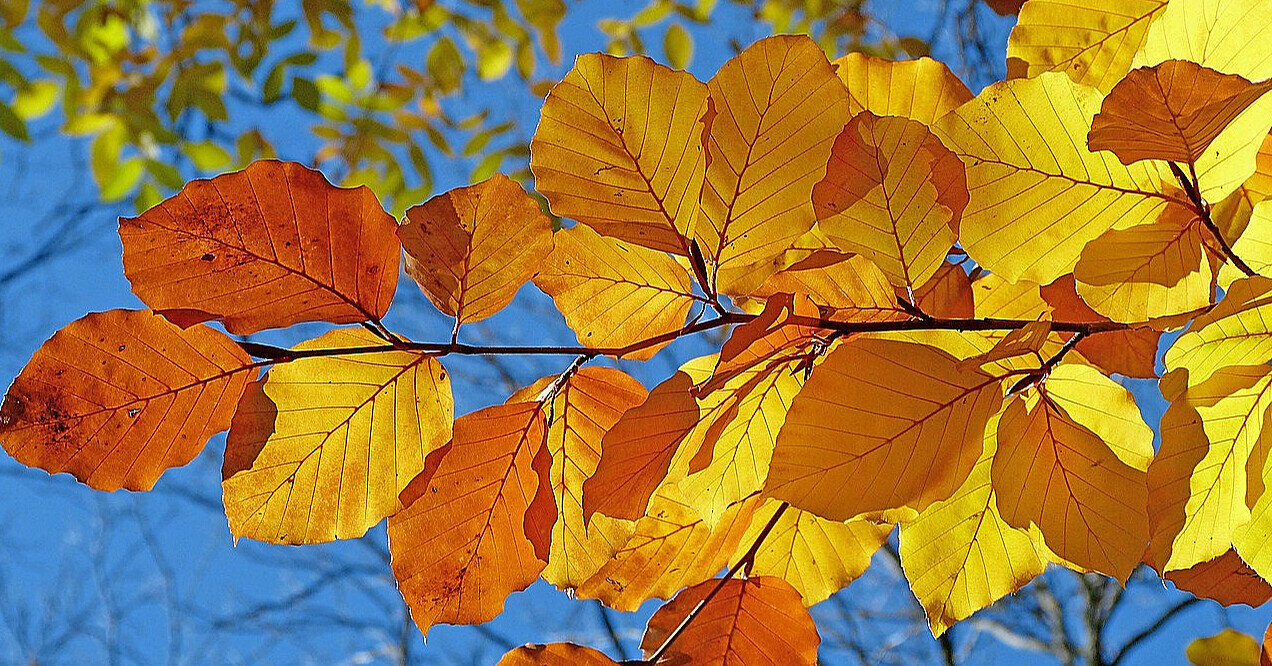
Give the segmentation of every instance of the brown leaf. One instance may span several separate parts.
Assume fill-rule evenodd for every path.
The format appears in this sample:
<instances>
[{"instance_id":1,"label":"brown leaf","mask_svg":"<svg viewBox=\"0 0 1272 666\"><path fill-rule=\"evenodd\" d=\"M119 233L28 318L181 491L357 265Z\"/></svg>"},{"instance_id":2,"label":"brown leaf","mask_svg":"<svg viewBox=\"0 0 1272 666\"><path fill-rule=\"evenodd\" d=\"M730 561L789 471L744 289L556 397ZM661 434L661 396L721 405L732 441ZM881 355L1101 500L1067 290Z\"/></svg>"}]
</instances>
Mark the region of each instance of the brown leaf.
<instances>
[{"instance_id":1,"label":"brown leaf","mask_svg":"<svg viewBox=\"0 0 1272 666\"><path fill-rule=\"evenodd\" d=\"M66 326L43 344L11 386L0 409L0 443L18 462L53 473L66 472L97 490L150 490L166 469L187 464L197 456L212 435L228 427L239 395L256 374L256 365L228 337L202 325L182 329L150 311L112 310L88 315Z\"/></svg>"},{"instance_id":2,"label":"brown leaf","mask_svg":"<svg viewBox=\"0 0 1272 666\"><path fill-rule=\"evenodd\" d=\"M242 334L309 321L344 323L379 320L386 313L396 289L400 251L395 222L366 186L349 189L334 187L319 173L296 163L265 160L252 163L244 170L188 183L180 192L137 217L119 219L125 272L137 296L154 310L183 326L210 320L220 320L231 333Z\"/></svg>"},{"instance_id":3,"label":"brown leaf","mask_svg":"<svg viewBox=\"0 0 1272 666\"><path fill-rule=\"evenodd\" d=\"M1167 572L1164 576L1182 590L1189 592L1198 597L1214 600L1225 606L1240 604L1258 607L1272 598L1272 587L1247 565L1232 548L1219 557L1193 566L1187 569Z\"/></svg>"},{"instance_id":4,"label":"brown leaf","mask_svg":"<svg viewBox=\"0 0 1272 666\"><path fill-rule=\"evenodd\" d=\"M1125 330L1108 331L1084 337L1074 348L1087 360L1105 372L1111 374L1115 373L1136 378L1153 378L1157 376L1155 367L1157 348L1162 332L1147 327ZM1054 320L1081 323L1108 322L1108 318L1091 309L1076 292L1074 275L1069 274L1041 288L1041 296L1053 309Z\"/></svg>"},{"instance_id":5,"label":"brown leaf","mask_svg":"<svg viewBox=\"0 0 1272 666\"><path fill-rule=\"evenodd\" d=\"M553 247L551 222L521 186L500 173L476 185L454 189L407 210L407 222L397 229L406 255L406 271L440 310L463 324L483 319L506 307L520 287L536 275Z\"/></svg>"}]
</instances>

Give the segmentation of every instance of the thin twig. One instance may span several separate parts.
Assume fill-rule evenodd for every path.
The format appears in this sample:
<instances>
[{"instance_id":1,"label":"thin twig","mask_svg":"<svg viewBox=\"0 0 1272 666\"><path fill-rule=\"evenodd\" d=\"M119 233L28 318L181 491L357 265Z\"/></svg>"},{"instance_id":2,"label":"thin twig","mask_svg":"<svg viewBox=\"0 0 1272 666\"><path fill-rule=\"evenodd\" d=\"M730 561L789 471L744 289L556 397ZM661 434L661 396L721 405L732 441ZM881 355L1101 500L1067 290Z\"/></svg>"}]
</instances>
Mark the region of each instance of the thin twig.
<instances>
[{"instance_id":1,"label":"thin twig","mask_svg":"<svg viewBox=\"0 0 1272 666\"><path fill-rule=\"evenodd\" d=\"M1210 205L1201 196L1198 184L1194 178L1190 178L1175 162L1169 162L1170 169L1185 191L1204 226L1208 229L1224 254L1233 264L1247 276L1253 276L1258 275L1234 250L1224 237L1222 232L1213 220Z\"/></svg>"}]
</instances>

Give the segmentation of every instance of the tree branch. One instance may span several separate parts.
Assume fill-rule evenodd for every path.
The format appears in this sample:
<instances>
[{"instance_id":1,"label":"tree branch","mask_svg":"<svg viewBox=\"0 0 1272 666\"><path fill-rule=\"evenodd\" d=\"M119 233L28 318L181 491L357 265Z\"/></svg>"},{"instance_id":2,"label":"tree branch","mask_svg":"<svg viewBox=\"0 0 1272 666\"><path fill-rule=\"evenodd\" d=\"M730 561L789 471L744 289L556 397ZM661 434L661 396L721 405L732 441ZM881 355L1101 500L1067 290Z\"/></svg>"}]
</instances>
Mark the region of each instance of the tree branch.
<instances>
[{"instance_id":1,"label":"tree branch","mask_svg":"<svg viewBox=\"0 0 1272 666\"><path fill-rule=\"evenodd\" d=\"M1184 189L1201 221L1210 232L1226 257L1240 270L1247 276L1254 276L1258 274L1238 255L1224 237L1221 231L1213 220L1210 205L1201 197L1197 182L1184 173L1181 167L1174 162L1169 162L1171 171Z\"/></svg>"}]
</instances>

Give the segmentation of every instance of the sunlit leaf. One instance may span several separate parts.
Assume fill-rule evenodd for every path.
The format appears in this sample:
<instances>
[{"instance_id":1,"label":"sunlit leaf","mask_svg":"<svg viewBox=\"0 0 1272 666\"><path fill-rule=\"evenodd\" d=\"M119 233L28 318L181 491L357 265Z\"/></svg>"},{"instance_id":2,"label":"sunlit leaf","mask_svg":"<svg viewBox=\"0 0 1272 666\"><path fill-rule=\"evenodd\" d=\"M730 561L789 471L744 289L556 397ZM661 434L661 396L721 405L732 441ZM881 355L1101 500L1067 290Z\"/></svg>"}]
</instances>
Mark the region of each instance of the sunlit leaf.
<instances>
[{"instance_id":1,"label":"sunlit leaf","mask_svg":"<svg viewBox=\"0 0 1272 666\"><path fill-rule=\"evenodd\" d=\"M854 339L839 346L816 368L793 404L777 440L765 492L800 508L832 520L846 520L868 512L905 507L919 510L950 495L961 486L981 453L986 422L999 407L1002 395L997 379L977 370L959 371L957 359L936 348L892 340Z\"/></svg>"},{"instance_id":2,"label":"sunlit leaf","mask_svg":"<svg viewBox=\"0 0 1272 666\"><path fill-rule=\"evenodd\" d=\"M685 72L677 72L643 57L617 58L601 54L584 54L545 100L538 129L531 143L531 167L536 177L536 189L548 199L554 214L579 220L601 233L647 247L688 255L688 235L694 225L706 161L701 143L707 106L707 87Z\"/></svg>"},{"instance_id":3,"label":"sunlit leaf","mask_svg":"<svg viewBox=\"0 0 1272 666\"><path fill-rule=\"evenodd\" d=\"M423 468L426 456L446 444L451 436L453 401L448 374L436 359L416 352L392 351L385 352L304 358L275 366L263 379L250 385L239 405L227 440L223 470L223 499L232 534L272 543L314 543L357 537L399 509L398 495ZM338 329L296 346L297 351L383 345L383 340L362 329Z\"/></svg>"},{"instance_id":4,"label":"sunlit leaf","mask_svg":"<svg viewBox=\"0 0 1272 666\"><path fill-rule=\"evenodd\" d=\"M1224 605L1245 604L1255 608L1272 599L1272 587L1266 582L1242 560L1235 550L1230 549L1219 557L1193 566L1187 569L1168 572L1165 577L1181 589L1198 597L1214 600Z\"/></svg>"},{"instance_id":5,"label":"sunlit leaf","mask_svg":"<svg viewBox=\"0 0 1272 666\"><path fill-rule=\"evenodd\" d=\"M882 321L903 319L909 316L901 307L886 276L868 259L854 255L846 255L830 250L818 250L801 260L770 276L751 296L758 298L768 298L780 293L799 294L807 297L822 310L824 316L837 321Z\"/></svg>"},{"instance_id":6,"label":"sunlit leaf","mask_svg":"<svg viewBox=\"0 0 1272 666\"><path fill-rule=\"evenodd\" d=\"M835 60L836 73L848 88L851 114L855 116L864 111L880 116L899 116L931 125L939 118L973 97L967 87L944 63L928 58L905 61L891 61L857 52L853 52Z\"/></svg>"},{"instance_id":7,"label":"sunlit leaf","mask_svg":"<svg viewBox=\"0 0 1272 666\"><path fill-rule=\"evenodd\" d=\"M702 210L693 232L711 268L715 288L723 293L746 294L780 267L773 264L792 241L812 228L815 218L810 196L814 185L824 177L832 143L848 119L847 92L820 48L806 36L775 36L758 41L723 66L708 84L712 109L706 142L707 172L702 194Z\"/></svg>"},{"instance_id":8,"label":"sunlit leaf","mask_svg":"<svg viewBox=\"0 0 1272 666\"><path fill-rule=\"evenodd\" d=\"M257 367L231 339L203 325L182 329L149 311L112 310L88 315L66 326L43 344L9 388L0 411L0 445L20 463L54 473L66 472L97 490L150 490L166 469L187 464L197 456L212 435L229 427L235 404L247 383L255 377Z\"/></svg>"},{"instance_id":9,"label":"sunlit leaf","mask_svg":"<svg viewBox=\"0 0 1272 666\"><path fill-rule=\"evenodd\" d=\"M505 654L496 666L617 666L617 663L602 653L592 648L568 643L553 643L546 645L527 645L519 647Z\"/></svg>"},{"instance_id":10,"label":"sunlit leaf","mask_svg":"<svg viewBox=\"0 0 1272 666\"><path fill-rule=\"evenodd\" d=\"M455 189L407 210L407 222L397 229L406 255L406 270L438 308L461 324L486 318L506 306L521 286L539 272L553 245L550 221L519 185L502 174L474 185Z\"/></svg>"},{"instance_id":11,"label":"sunlit leaf","mask_svg":"<svg viewBox=\"0 0 1272 666\"><path fill-rule=\"evenodd\" d=\"M599 235L589 227L581 225L554 234L554 248L534 283L548 293L581 343L590 348L618 348L676 331L682 328L694 302L689 273L667 254ZM662 344L648 346L625 356L638 360L647 359L661 348Z\"/></svg>"},{"instance_id":12,"label":"sunlit leaf","mask_svg":"<svg viewBox=\"0 0 1272 666\"><path fill-rule=\"evenodd\" d=\"M1272 307L1272 280L1260 277L1252 277L1233 283L1222 300L1210 311L1195 318L1188 331L1181 335L1164 355L1163 361L1167 370L1187 368L1189 384L1196 385L1208 380L1217 370L1232 366L1262 364L1272 357L1272 333L1267 324Z\"/></svg>"},{"instance_id":13,"label":"sunlit leaf","mask_svg":"<svg viewBox=\"0 0 1272 666\"><path fill-rule=\"evenodd\" d=\"M400 251L395 222L382 208L373 193L365 187L346 189L334 187L319 173L294 162L256 161L245 170L190 182L182 191L136 218L120 218L125 273L139 299L180 326L217 319L232 333L241 334L308 321L347 323L380 319L386 312L396 289Z\"/></svg>"},{"instance_id":14,"label":"sunlit leaf","mask_svg":"<svg viewBox=\"0 0 1272 666\"><path fill-rule=\"evenodd\" d=\"M699 616L682 632L664 658L677 662L727 666L764 663L814 666L817 662L817 650L820 640L813 619L805 608L797 591L784 581L775 577L757 576L729 580L701 611ZM651 656L718 583L709 580L680 592L652 616L641 644L646 656Z\"/></svg>"},{"instance_id":15,"label":"sunlit leaf","mask_svg":"<svg viewBox=\"0 0 1272 666\"><path fill-rule=\"evenodd\" d=\"M1153 378L1157 376L1155 366L1160 332L1148 327L1104 332L1084 337L1075 348L1087 360L1107 373L1115 373L1138 378ZM1085 323L1107 321L1106 317L1094 311L1078 295L1074 278L1071 274L1041 288L1041 295L1053 310L1053 317L1057 320Z\"/></svg>"},{"instance_id":16,"label":"sunlit leaf","mask_svg":"<svg viewBox=\"0 0 1272 666\"><path fill-rule=\"evenodd\" d=\"M1252 636L1230 629L1225 629L1216 635L1196 639L1189 643L1186 649L1186 655L1190 663L1199 666L1257 666L1260 658L1260 648L1258 643Z\"/></svg>"}]
</instances>

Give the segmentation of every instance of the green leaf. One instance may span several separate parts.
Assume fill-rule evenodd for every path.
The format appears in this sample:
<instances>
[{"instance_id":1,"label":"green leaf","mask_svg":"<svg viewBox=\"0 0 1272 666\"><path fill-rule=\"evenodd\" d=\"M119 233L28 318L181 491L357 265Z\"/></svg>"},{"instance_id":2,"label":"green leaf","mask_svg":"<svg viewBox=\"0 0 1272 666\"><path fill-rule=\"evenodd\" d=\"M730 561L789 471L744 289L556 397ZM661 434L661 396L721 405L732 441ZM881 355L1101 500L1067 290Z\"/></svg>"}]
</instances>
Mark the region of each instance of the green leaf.
<instances>
[{"instance_id":1,"label":"green leaf","mask_svg":"<svg viewBox=\"0 0 1272 666\"><path fill-rule=\"evenodd\" d=\"M317 87L312 80L297 76L292 77L291 95L294 101L301 107L312 112L316 112L321 100L321 95Z\"/></svg>"},{"instance_id":2,"label":"green leaf","mask_svg":"<svg viewBox=\"0 0 1272 666\"><path fill-rule=\"evenodd\" d=\"M694 46L692 38L679 22L670 24L664 36L664 51L669 63L673 68L684 70L692 60Z\"/></svg>"},{"instance_id":3,"label":"green leaf","mask_svg":"<svg viewBox=\"0 0 1272 666\"><path fill-rule=\"evenodd\" d=\"M649 5L639 11L632 17L631 22L635 27L639 28L648 27L661 21L669 16L674 9L674 3L670 0L652 0Z\"/></svg>"},{"instance_id":4,"label":"green leaf","mask_svg":"<svg viewBox=\"0 0 1272 666\"><path fill-rule=\"evenodd\" d=\"M502 78L510 69L513 63L514 53L512 46L503 41L491 40L482 43L477 50L477 71L480 78L487 81Z\"/></svg>"},{"instance_id":5,"label":"green leaf","mask_svg":"<svg viewBox=\"0 0 1272 666\"><path fill-rule=\"evenodd\" d=\"M471 182L477 182L485 180L495 174L501 166L504 156L500 153L496 152L488 155L481 161L473 171L470 177Z\"/></svg>"},{"instance_id":6,"label":"green leaf","mask_svg":"<svg viewBox=\"0 0 1272 666\"><path fill-rule=\"evenodd\" d=\"M29 141L30 137L24 122L14 111L12 107L0 101L0 130L9 135L17 139L24 141Z\"/></svg>"},{"instance_id":7,"label":"green leaf","mask_svg":"<svg viewBox=\"0 0 1272 666\"><path fill-rule=\"evenodd\" d=\"M59 85L51 80L32 81L27 87L19 90L15 96L13 104L13 111L21 118L28 120L40 117L50 112L56 103L60 89Z\"/></svg>"},{"instance_id":8,"label":"green leaf","mask_svg":"<svg viewBox=\"0 0 1272 666\"><path fill-rule=\"evenodd\" d=\"M434 43L430 49L426 59L426 68L436 83L439 89L444 93L451 93L460 87L465 66L463 57L453 40L444 36Z\"/></svg>"},{"instance_id":9,"label":"green leaf","mask_svg":"<svg viewBox=\"0 0 1272 666\"><path fill-rule=\"evenodd\" d=\"M110 179L103 183L99 183L101 200L108 202L117 201L123 199L137 186L145 172L146 164L142 158L134 157L123 161L110 175Z\"/></svg>"}]
</instances>

